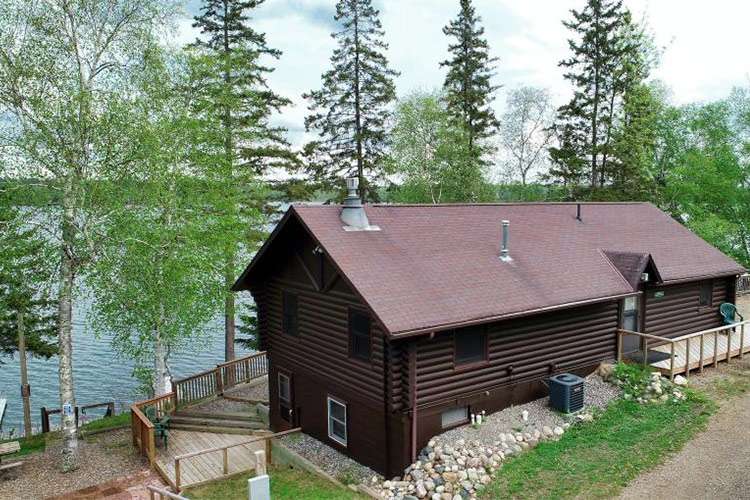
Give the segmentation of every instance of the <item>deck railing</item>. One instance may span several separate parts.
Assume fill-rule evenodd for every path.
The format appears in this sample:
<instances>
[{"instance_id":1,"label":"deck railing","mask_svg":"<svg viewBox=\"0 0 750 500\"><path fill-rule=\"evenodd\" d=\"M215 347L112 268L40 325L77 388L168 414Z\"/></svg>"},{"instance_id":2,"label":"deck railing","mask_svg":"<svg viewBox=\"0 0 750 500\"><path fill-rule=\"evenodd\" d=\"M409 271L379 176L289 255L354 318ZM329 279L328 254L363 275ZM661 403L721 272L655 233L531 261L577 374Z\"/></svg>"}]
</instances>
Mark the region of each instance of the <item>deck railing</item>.
<instances>
[{"instance_id":1,"label":"deck railing","mask_svg":"<svg viewBox=\"0 0 750 500\"><path fill-rule=\"evenodd\" d=\"M745 350L745 333L746 325L750 323L750 319L730 325L726 325L673 338L669 338L623 329L618 330L617 355L618 362L623 360L623 336L628 335L634 335L639 337L643 340L644 366L648 366L648 351L650 342L654 345L669 345L669 372L670 380L674 380L676 369L681 367L675 366L675 351L677 344L685 343L685 377L689 378L690 369L698 368L702 374L707 359L715 366L721 361L726 360L728 363L731 358L737 356L743 359ZM727 336L727 346L726 353L721 353L721 359L719 355L719 334ZM707 336L713 336L713 356L707 358L705 348ZM694 362L690 347L693 342L699 342L699 357ZM739 347L736 353L733 353L732 344L733 335L739 335Z\"/></svg>"},{"instance_id":2,"label":"deck railing","mask_svg":"<svg viewBox=\"0 0 750 500\"><path fill-rule=\"evenodd\" d=\"M738 295L746 294L750 294L750 273L746 273L738 277L736 288L736 291Z\"/></svg>"},{"instance_id":3,"label":"deck railing","mask_svg":"<svg viewBox=\"0 0 750 500\"><path fill-rule=\"evenodd\" d=\"M248 440L227 445L209 448L177 456L174 459L174 473L175 475L173 487L178 493L181 489L182 482L181 473L181 464L190 459L207 454L216 454L221 453L222 457L222 475L217 477L208 477L204 478L205 481L219 479L240 472L245 472L241 470L233 470L230 475L230 457L229 450L233 448L255 444L263 442L267 463L272 463L272 439L277 438L293 433L300 432L302 428L295 428L282 432L256 437Z\"/></svg>"},{"instance_id":4,"label":"deck railing","mask_svg":"<svg viewBox=\"0 0 750 500\"><path fill-rule=\"evenodd\" d=\"M221 394L227 389L241 383L266 375L268 366L266 352L262 351L251 355L218 365L214 368L173 382L173 391L175 395L175 405L180 408L198 401Z\"/></svg>"},{"instance_id":5,"label":"deck railing","mask_svg":"<svg viewBox=\"0 0 750 500\"><path fill-rule=\"evenodd\" d=\"M158 418L171 414L179 407L184 407L204 399L222 394L224 390L235 385L249 381L267 374L267 363L266 352L264 351L218 365L212 369L172 382L173 391L164 395L135 403L131 407L131 422L133 445L139 449L142 455L147 457L153 466L155 456L155 446L154 425L148 415Z\"/></svg>"}]
</instances>

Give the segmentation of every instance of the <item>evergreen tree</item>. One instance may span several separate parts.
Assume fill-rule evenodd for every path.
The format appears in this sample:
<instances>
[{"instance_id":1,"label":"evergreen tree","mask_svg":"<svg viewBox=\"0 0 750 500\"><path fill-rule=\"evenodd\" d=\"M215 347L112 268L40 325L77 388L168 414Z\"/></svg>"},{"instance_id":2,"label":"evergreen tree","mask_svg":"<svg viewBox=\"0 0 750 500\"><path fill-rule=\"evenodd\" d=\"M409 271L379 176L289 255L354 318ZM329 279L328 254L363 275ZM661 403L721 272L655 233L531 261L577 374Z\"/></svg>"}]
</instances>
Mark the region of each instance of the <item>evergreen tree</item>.
<instances>
[{"instance_id":1,"label":"evergreen tree","mask_svg":"<svg viewBox=\"0 0 750 500\"><path fill-rule=\"evenodd\" d=\"M241 245L249 241L251 247L256 243L264 220L262 214L265 204L265 195L259 191L257 175L266 174L271 167L287 167L296 160L284 138L285 128L270 126L269 117L291 102L272 91L267 84L266 77L273 69L263 64L261 58L279 59L281 52L268 46L265 35L250 27L248 13L262 4L264 0L207 0L192 26L200 28L203 38L192 44L196 54L193 65L195 86L204 96L195 105L195 112L203 117L207 128L201 161L206 165L215 165L213 179L226 194L217 212L224 215L223 233L227 235L223 272L225 283L225 359L234 359L235 328L235 300L230 288L238 274L237 261ZM209 129L219 122L221 131L213 135ZM256 230L248 233L247 228L254 225Z\"/></svg>"},{"instance_id":2,"label":"evergreen tree","mask_svg":"<svg viewBox=\"0 0 750 500\"><path fill-rule=\"evenodd\" d=\"M332 68L322 75L322 88L303 95L309 102L309 114L305 121L306 130L316 130L319 138L306 145L305 151L308 161L306 172L322 186L329 189L343 187L343 178L355 174L359 177L360 191L364 199L375 198L374 184L383 177L384 169L382 160L386 144L386 124L390 114L387 106L396 99L393 78L399 74L390 68L384 53L387 48L378 12L371 4L371 0L339 0L334 18L341 26L341 30L331 35L339 43L331 57Z\"/></svg>"},{"instance_id":3,"label":"evergreen tree","mask_svg":"<svg viewBox=\"0 0 750 500\"><path fill-rule=\"evenodd\" d=\"M573 19L562 23L575 34L574 38L567 40L572 56L560 62L560 66L566 69L565 78L574 86L574 94L570 102L558 109L557 127L565 131L566 141L550 151L552 161L556 164L552 174L566 176L564 183L577 184L581 162L587 162L589 166L586 174L591 188L603 187L607 181L608 161L612 155L612 135L617 125L622 98L629 88L642 82L645 77L643 72L635 72L628 64L637 59L641 47L639 38L633 36L634 30L629 11L622 6L622 0L588 0L583 10L571 10Z\"/></svg>"},{"instance_id":4,"label":"evergreen tree","mask_svg":"<svg viewBox=\"0 0 750 500\"><path fill-rule=\"evenodd\" d=\"M471 0L460 0L461 9L457 18L443 28L444 34L456 40L448 46L452 57L440 63L441 67L446 66L448 70L444 84L445 98L454 123L466 131L469 148L476 159L480 160L490 148L483 142L495 133L499 124L491 106L494 92L500 87L491 83L494 72L494 63L499 59L490 57L488 44L484 34L484 28L479 25L481 17L477 16Z\"/></svg>"}]
</instances>

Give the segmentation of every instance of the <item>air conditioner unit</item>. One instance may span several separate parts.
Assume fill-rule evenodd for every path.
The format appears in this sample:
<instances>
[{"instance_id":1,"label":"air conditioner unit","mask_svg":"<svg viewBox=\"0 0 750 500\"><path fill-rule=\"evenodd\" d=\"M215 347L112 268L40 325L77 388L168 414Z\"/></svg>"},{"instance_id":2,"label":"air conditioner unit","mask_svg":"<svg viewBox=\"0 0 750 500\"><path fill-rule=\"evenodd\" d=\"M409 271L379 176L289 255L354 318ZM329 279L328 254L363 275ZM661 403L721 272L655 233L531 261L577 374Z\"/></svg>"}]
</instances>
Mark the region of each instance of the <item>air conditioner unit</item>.
<instances>
[{"instance_id":1,"label":"air conditioner unit","mask_svg":"<svg viewBox=\"0 0 750 500\"><path fill-rule=\"evenodd\" d=\"M566 413L571 413L576 412L582 409L584 405L584 380L576 375L567 373L552 376L549 380L550 400L550 405L557 410Z\"/></svg>"}]
</instances>

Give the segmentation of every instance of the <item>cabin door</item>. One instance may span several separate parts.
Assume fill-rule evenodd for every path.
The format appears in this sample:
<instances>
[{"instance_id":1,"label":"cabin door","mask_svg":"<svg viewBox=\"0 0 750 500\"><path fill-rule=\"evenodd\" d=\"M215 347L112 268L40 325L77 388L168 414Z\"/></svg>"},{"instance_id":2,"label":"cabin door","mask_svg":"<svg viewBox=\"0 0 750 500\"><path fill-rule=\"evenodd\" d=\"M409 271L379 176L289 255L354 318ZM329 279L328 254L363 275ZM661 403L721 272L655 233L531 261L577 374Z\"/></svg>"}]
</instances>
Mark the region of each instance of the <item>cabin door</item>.
<instances>
[{"instance_id":1,"label":"cabin door","mask_svg":"<svg viewBox=\"0 0 750 500\"><path fill-rule=\"evenodd\" d=\"M623 314L622 327L623 329L637 332L640 331L639 325L638 302L638 297L626 297L623 302ZM633 335L627 335L623 337L623 353L632 353L641 349L640 342L640 337Z\"/></svg>"},{"instance_id":2,"label":"cabin door","mask_svg":"<svg viewBox=\"0 0 750 500\"><path fill-rule=\"evenodd\" d=\"M295 427L294 400L293 381L293 377L291 373L278 372L278 401L280 421L280 431L291 429Z\"/></svg>"}]
</instances>

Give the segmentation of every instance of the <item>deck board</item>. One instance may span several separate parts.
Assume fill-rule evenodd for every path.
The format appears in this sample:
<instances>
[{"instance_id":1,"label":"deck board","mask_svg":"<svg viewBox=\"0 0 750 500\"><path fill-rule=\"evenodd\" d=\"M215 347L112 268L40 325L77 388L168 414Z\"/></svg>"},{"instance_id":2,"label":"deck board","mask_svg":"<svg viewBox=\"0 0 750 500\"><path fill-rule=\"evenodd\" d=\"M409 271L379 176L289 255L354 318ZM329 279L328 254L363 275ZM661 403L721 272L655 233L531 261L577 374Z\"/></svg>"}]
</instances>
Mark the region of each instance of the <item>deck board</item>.
<instances>
[{"instance_id":1,"label":"deck board","mask_svg":"<svg viewBox=\"0 0 750 500\"><path fill-rule=\"evenodd\" d=\"M684 340L675 344L674 374L680 374L685 373L687 364L690 370L701 369L701 344L700 337L692 337L690 341L690 353L686 353L686 344ZM716 362L727 361L728 336L724 331L717 334L708 334L704 335L703 356L703 366L711 366ZM730 358L750 352L750 329L746 328L742 347L740 347L740 331L731 334ZM659 362L650 363L651 366L658 369L664 373L670 373L670 358ZM670 354L671 348L669 343L648 349L652 351L658 351Z\"/></svg>"},{"instance_id":2,"label":"deck board","mask_svg":"<svg viewBox=\"0 0 750 500\"><path fill-rule=\"evenodd\" d=\"M175 476L174 457L211 448L244 442L254 438L249 435L225 434L177 430L170 430L168 448L158 447L156 455L156 464L171 481L175 483ZM181 460L180 465L181 487L193 485L224 476L223 469L223 455L221 451L218 451ZM239 446L228 449L228 473L233 474L255 469L256 464L254 452L264 449L264 442L258 442Z\"/></svg>"}]
</instances>

